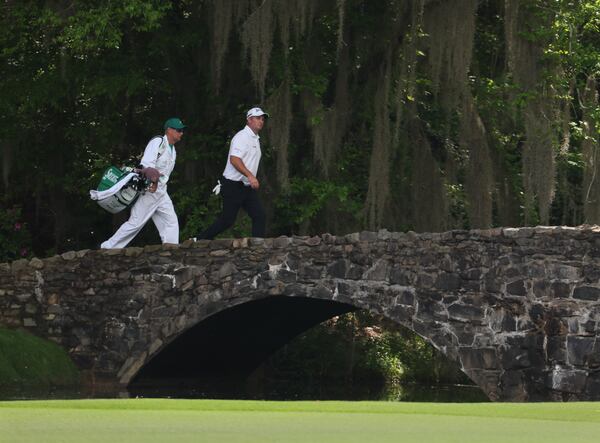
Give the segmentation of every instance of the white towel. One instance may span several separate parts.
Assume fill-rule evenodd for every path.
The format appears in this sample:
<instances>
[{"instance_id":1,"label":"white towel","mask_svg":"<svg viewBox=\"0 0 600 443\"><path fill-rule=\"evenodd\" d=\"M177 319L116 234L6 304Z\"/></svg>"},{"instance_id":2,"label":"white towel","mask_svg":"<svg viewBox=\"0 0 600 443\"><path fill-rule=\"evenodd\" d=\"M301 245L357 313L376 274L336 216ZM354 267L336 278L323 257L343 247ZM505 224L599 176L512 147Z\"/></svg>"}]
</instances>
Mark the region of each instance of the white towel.
<instances>
[{"instance_id":1,"label":"white towel","mask_svg":"<svg viewBox=\"0 0 600 443\"><path fill-rule=\"evenodd\" d=\"M104 191L90 190L90 198L93 200L102 200L109 197L113 195L122 189L134 176L138 176L138 174L131 172L124 178L120 180L116 183L110 188Z\"/></svg>"}]
</instances>

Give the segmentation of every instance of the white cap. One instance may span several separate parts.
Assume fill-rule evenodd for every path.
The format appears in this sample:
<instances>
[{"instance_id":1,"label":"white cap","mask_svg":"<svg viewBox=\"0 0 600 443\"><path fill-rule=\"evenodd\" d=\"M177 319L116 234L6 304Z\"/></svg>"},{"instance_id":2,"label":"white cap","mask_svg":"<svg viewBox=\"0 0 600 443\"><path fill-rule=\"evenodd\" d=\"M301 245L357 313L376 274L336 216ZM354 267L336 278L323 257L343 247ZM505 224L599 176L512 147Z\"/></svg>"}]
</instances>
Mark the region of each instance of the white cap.
<instances>
[{"instance_id":1,"label":"white cap","mask_svg":"<svg viewBox=\"0 0 600 443\"><path fill-rule=\"evenodd\" d=\"M250 109L247 113L247 118L254 117L264 116L269 117L269 114L264 112L261 108L257 107Z\"/></svg>"}]
</instances>

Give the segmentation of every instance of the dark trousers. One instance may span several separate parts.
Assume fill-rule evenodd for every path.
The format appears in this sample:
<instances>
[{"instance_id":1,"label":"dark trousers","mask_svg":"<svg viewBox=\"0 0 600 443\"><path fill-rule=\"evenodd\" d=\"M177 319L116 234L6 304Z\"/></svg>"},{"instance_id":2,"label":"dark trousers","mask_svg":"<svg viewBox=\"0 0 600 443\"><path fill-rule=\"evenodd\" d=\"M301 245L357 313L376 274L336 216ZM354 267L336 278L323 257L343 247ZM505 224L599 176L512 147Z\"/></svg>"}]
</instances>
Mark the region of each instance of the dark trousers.
<instances>
[{"instance_id":1,"label":"dark trousers","mask_svg":"<svg viewBox=\"0 0 600 443\"><path fill-rule=\"evenodd\" d=\"M265 233L266 217L264 209L258 197L257 191L239 181L233 181L222 177L221 179L221 194L223 198L223 209L217 220L197 237L200 239L212 239L219 234L231 227L234 223L240 208L244 209L250 217L252 221L252 237L264 237Z\"/></svg>"}]
</instances>

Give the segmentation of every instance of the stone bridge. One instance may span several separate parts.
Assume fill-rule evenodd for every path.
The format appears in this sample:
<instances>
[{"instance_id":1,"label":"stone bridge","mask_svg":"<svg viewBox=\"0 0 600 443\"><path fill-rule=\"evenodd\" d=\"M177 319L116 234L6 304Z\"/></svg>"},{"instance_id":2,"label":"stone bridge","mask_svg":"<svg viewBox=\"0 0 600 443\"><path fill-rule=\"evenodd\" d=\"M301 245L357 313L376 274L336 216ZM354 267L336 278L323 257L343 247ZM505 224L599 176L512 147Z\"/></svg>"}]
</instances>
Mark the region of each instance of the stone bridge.
<instances>
[{"instance_id":1,"label":"stone bridge","mask_svg":"<svg viewBox=\"0 0 600 443\"><path fill-rule=\"evenodd\" d=\"M295 335L330 317L357 309L365 309L384 316L418 333L459 366L493 400L510 401L600 399L600 228L584 226L579 228L551 227L458 231L434 234L364 232L344 236L284 237L272 239L238 239L186 242L181 245L70 252L47 259L22 260L0 265L0 325L23 329L61 344L85 374L93 380L114 381L126 385L147 368L170 366L175 349L183 350L188 359L181 366L194 373L249 371Z\"/></svg>"}]
</instances>

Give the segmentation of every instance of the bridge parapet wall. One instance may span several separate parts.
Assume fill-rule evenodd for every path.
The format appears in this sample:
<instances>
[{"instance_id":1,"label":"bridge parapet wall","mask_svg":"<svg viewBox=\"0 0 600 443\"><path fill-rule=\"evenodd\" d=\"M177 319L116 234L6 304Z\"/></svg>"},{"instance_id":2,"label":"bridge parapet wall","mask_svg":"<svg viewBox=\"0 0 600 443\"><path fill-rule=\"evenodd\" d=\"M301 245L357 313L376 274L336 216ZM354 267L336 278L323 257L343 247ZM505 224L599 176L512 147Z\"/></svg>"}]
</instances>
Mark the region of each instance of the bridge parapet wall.
<instances>
[{"instance_id":1,"label":"bridge parapet wall","mask_svg":"<svg viewBox=\"0 0 600 443\"><path fill-rule=\"evenodd\" d=\"M101 251L73 251L46 259L21 260L0 266L0 325L25 329L63 345L82 369L92 375L128 383L144 364L184 331L213 314L249 301L275 296L304 297L337 301L379 313L419 333L452 359L459 361L464 370L491 398L502 400L600 399L600 231L595 227L541 227L476 231L454 231L432 234L365 232L343 236L283 237L272 239L229 239L183 243L178 246L153 246Z\"/></svg>"}]
</instances>

